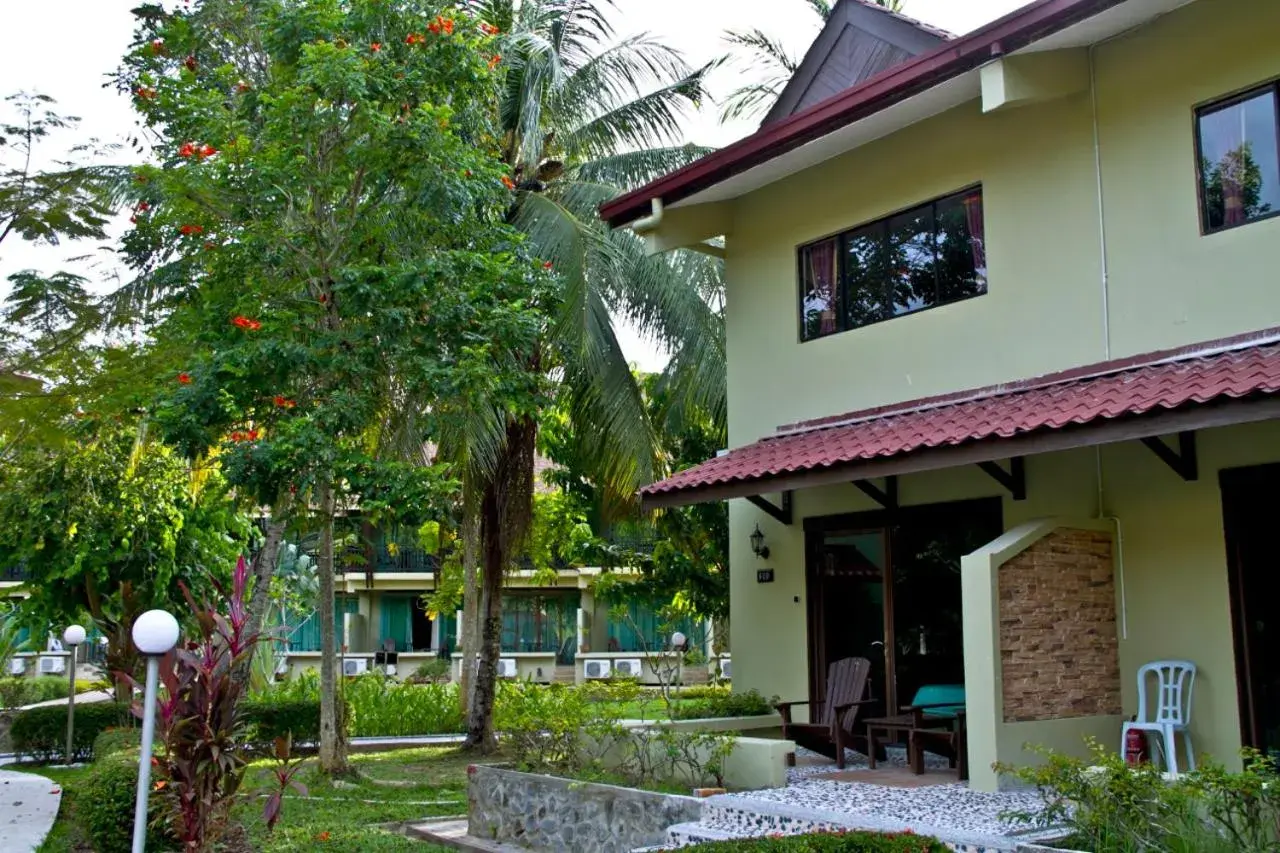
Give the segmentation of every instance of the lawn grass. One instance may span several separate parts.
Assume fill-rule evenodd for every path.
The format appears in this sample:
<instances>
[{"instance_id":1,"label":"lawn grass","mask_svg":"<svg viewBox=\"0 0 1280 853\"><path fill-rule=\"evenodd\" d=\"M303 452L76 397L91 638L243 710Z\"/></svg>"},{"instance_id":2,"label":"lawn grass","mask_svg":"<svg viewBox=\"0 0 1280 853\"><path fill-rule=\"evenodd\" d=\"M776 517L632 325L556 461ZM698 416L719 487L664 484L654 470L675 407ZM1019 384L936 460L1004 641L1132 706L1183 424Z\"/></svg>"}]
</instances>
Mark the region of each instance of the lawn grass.
<instances>
[{"instance_id":1,"label":"lawn grass","mask_svg":"<svg viewBox=\"0 0 1280 853\"><path fill-rule=\"evenodd\" d=\"M366 851L373 853L435 853L444 849L402 836L384 825L466 813L466 767L478 759L456 748L420 748L353 755L351 759L361 777L334 783L317 773L314 758L307 761L298 777L308 788L308 798L287 794L280 822L272 833L267 833L262 816L263 796L269 789L269 762L256 762L248 768L243 789L248 796L233 809L233 819L244 825L251 846L261 853L290 853L297 850ZM89 849L74 819L75 785L89 772L86 768L69 770L33 769L63 786L64 799L57 823L38 853L78 853ZM393 787L379 782L397 782Z\"/></svg>"}]
</instances>

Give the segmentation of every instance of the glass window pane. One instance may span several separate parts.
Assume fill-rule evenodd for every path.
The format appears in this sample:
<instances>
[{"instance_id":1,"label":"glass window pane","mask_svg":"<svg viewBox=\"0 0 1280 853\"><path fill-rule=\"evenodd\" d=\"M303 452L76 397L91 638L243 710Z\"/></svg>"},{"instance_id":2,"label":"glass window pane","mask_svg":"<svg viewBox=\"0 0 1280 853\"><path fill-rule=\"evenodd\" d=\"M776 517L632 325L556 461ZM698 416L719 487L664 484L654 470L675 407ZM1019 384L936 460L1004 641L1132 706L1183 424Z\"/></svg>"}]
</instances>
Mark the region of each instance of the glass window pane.
<instances>
[{"instance_id":1,"label":"glass window pane","mask_svg":"<svg viewBox=\"0 0 1280 853\"><path fill-rule=\"evenodd\" d=\"M976 190L943 199L937 203L937 248L940 301L945 303L983 294L987 288L987 267L985 250L983 212L981 190Z\"/></svg>"},{"instance_id":2,"label":"glass window pane","mask_svg":"<svg viewBox=\"0 0 1280 853\"><path fill-rule=\"evenodd\" d=\"M1201 159L1200 172L1204 227L1210 230L1242 224L1280 209L1280 148L1277 137L1277 112L1275 91L1269 90L1219 109L1201 114L1198 123Z\"/></svg>"},{"instance_id":3,"label":"glass window pane","mask_svg":"<svg viewBox=\"0 0 1280 853\"><path fill-rule=\"evenodd\" d=\"M937 283L935 270L933 205L929 205L888 219L888 279L891 311L894 316L910 313L937 304Z\"/></svg>"},{"instance_id":4,"label":"glass window pane","mask_svg":"<svg viewBox=\"0 0 1280 853\"><path fill-rule=\"evenodd\" d=\"M877 224L852 232L845 237L846 315L848 328L855 328L884 319L889 316L886 304L886 279L883 225Z\"/></svg>"},{"instance_id":5,"label":"glass window pane","mask_svg":"<svg viewBox=\"0 0 1280 853\"><path fill-rule=\"evenodd\" d=\"M808 340L837 331L837 238L831 238L801 249L802 303L802 325L803 339Z\"/></svg>"}]
</instances>

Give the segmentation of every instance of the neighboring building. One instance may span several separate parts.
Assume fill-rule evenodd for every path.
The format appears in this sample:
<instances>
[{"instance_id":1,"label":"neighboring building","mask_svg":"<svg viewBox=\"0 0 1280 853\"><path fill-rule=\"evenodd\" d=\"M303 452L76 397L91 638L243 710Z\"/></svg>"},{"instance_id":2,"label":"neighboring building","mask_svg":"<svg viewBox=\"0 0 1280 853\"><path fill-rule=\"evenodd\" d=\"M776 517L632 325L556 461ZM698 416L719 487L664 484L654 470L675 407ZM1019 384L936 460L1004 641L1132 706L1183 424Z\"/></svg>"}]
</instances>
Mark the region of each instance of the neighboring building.
<instances>
[{"instance_id":1,"label":"neighboring building","mask_svg":"<svg viewBox=\"0 0 1280 853\"><path fill-rule=\"evenodd\" d=\"M876 695L901 705L924 683L966 683L973 785L994 789L993 761L1026 761L1025 742L1079 751L1083 734L1119 746L1121 721L1137 711L1136 671L1149 660L1189 659L1198 665L1191 725L1195 748L1231 765L1242 745L1280 749L1280 663L1276 620L1266 617L1280 588L1270 533L1280 507L1280 108L1280 4L1272 0L1040 0L967 36L945 42L601 208L613 227L635 224L655 252L685 247L725 253L730 452L644 490L651 508L731 498L731 619L737 686L794 699L821 698L826 663L853 654L873 660ZM759 526L769 559L754 557L749 536Z\"/></svg>"},{"instance_id":2,"label":"neighboring building","mask_svg":"<svg viewBox=\"0 0 1280 853\"><path fill-rule=\"evenodd\" d=\"M545 573L518 570L508 580L503 596L502 654L514 677L542 682L580 681L593 676L587 670L587 661L612 661L641 660L668 647L671 632L678 629L690 638L690 645L710 656L714 639L709 624L684 618L671 625L657 615L657 607L628 606L626 617L615 618L615 605L594 592L594 581L602 571L597 568L564 568L548 583ZM431 614L423 597L435 589L435 558L410 545L389 548L385 538L372 531L370 556L343 560L334 615L339 638L354 671L376 668L379 650L395 652L396 675L411 676L418 666L435 658L451 659L456 676L461 612ZM314 612L279 629L287 644L287 666L294 670L316 667L320 659L320 626ZM645 680L654 680L646 667Z\"/></svg>"}]
</instances>

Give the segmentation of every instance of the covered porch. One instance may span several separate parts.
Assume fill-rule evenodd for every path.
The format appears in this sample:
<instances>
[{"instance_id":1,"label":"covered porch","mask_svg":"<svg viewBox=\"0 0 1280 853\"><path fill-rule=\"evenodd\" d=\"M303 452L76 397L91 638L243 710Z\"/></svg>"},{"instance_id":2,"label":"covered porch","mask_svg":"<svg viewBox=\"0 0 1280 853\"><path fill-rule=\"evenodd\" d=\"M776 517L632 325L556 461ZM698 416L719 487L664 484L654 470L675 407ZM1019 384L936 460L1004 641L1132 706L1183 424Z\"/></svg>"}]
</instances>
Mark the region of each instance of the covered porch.
<instances>
[{"instance_id":1,"label":"covered porch","mask_svg":"<svg viewBox=\"0 0 1280 853\"><path fill-rule=\"evenodd\" d=\"M1080 753L1087 734L1118 750L1121 722L1137 711L1137 668L1153 660L1184 659L1198 666L1189 723L1195 751L1232 766L1242 745L1280 749L1280 668L1258 652L1276 643L1247 609L1267 605L1277 591L1267 546L1280 478L1280 338L1274 331L1091 366L1053 376L793 425L646 489L644 502L653 507L738 498L731 505L731 602L736 687L788 699L821 699L824 667L832 657L859 656L873 661L872 688L886 710L907 704L921 684L962 681L966 695L970 788L994 792L1002 784L991 764L1033 762L1026 743ZM768 556L756 555L749 536L759 527Z\"/></svg>"}]
</instances>

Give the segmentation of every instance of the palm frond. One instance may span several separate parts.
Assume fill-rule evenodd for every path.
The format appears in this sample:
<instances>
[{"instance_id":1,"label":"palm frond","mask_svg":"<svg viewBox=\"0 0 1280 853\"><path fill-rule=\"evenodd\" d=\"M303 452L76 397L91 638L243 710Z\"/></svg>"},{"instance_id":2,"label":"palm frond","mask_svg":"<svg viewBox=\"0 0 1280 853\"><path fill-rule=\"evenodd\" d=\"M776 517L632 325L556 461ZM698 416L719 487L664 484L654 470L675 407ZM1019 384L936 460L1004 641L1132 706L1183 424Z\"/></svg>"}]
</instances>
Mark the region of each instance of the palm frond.
<instances>
[{"instance_id":1,"label":"palm frond","mask_svg":"<svg viewBox=\"0 0 1280 853\"><path fill-rule=\"evenodd\" d=\"M760 69L775 73L780 70L789 75L794 74L798 67L798 61L788 53L783 45L776 39L769 36L759 29L755 29L745 32L727 31L722 38L733 48L743 49L749 53L745 60L746 67L752 69Z\"/></svg>"},{"instance_id":2,"label":"palm frond","mask_svg":"<svg viewBox=\"0 0 1280 853\"><path fill-rule=\"evenodd\" d=\"M814 11L824 22L830 19L832 8L831 3L827 0L807 0L808 4ZM875 0L883 6L882 0ZM898 0L888 0L891 2L898 2Z\"/></svg>"},{"instance_id":3,"label":"palm frond","mask_svg":"<svg viewBox=\"0 0 1280 853\"><path fill-rule=\"evenodd\" d=\"M680 146L649 148L607 155L572 166L566 177L569 181L577 180L616 187L618 195L646 184L712 153L715 149L690 143Z\"/></svg>"},{"instance_id":4,"label":"palm frond","mask_svg":"<svg viewBox=\"0 0 1280 853\"><path fill-rule=\"evenodd\" d=\"M677 51L658 42L647 34L640 34L625 39L599 53L570 74L562 87L550 93L549 110L559 125L571 125L580 123L600 113L600 104L620 104L642 95L650 88L667 85L687 78L692 70Z\"/></svg>"},{"instance_id":5,"label":"palm frond","mask_svg":"<svg viewBox=\"0 0 1280 853\"><path fill-rule=\"evenodd\" d=\"M587 159L614 153L620 149L646 147L652 144L669 144L679 141L682 132L681 121L687 107L698 107L705 93L704 80L707 69L703 68L672 84L656 90L606 112L569 132L563 141L564 150L573 158Z\"/></svg>"},{"instance_id":6,"label":"palm frond","mask_svg":"<svg viewBox=\"0 0 1280 853\"><path fill-rule=\"evenodd\" d=\"M720 121L725 122L752 117L769 108L775 103L786 83L786 78L779 77L762 83L748 85L733 91L726 96L721 110Z\"/></svg>"}]
</instances>

